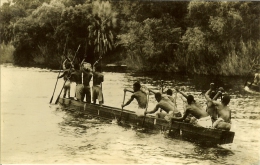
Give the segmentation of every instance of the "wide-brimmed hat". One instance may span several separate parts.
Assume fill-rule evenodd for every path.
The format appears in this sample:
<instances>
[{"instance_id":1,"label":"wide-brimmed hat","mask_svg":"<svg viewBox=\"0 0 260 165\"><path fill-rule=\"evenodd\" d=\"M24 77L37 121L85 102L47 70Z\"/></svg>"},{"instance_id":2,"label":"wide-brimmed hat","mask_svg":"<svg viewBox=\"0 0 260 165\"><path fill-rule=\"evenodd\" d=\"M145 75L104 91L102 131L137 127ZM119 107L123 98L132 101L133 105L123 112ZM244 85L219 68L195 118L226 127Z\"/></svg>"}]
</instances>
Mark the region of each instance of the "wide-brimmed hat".
<instances>
[{"instance_id":1,"label":"wide-brimmed hat","mask_svg":"<svg viewBox=\"0 0 260 165\"><path fill-rule=\"evenodd\" d=\"M82 65L82 68L87 71L92 71L91 64L89 63L84 62Z\"/></svg>"}]
</instances>

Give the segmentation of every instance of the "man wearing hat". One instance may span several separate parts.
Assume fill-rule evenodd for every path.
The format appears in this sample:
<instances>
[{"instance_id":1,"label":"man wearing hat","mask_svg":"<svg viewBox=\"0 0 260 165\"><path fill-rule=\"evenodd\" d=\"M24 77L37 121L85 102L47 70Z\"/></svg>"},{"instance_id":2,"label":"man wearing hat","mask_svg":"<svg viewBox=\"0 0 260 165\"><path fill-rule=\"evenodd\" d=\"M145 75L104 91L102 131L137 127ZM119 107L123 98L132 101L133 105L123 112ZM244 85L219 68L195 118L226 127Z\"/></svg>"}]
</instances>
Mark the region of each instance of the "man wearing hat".
<instances>
[{"instance_id":1,"label":"man wearing hat","mask_svg":"<svg viewBox=\"0 0 260 165\"><path fill-rule=\"evenodd\" d=\"M83 90L83 94L82 99L83 101L86 96L86 101L87 103L91 103L91 93L90 84L89 84L93 75L92 75L91 71L92 73L91 65L90 63L84 62L84 59L81 64L81 77L82 83L84 87Z\"/></svg>"}]
</instances>

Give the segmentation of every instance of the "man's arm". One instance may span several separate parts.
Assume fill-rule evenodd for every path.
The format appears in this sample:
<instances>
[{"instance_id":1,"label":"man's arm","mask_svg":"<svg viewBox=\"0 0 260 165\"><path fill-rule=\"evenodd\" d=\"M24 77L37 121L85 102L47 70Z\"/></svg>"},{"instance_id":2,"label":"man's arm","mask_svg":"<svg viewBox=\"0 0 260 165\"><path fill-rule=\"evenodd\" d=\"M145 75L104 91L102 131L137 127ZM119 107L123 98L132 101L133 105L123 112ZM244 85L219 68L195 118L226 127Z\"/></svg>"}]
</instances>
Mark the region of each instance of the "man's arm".
<instances>
[{"instance_id":1,"label":"man's arm","mask_svg":"<svg viewBox=\"0 0 260 165\"><path fill-rule=\"evenodd\" d=\"M122 104L122 108L128 105L133 101L135 97L134 94L133 94L129 100L124 104Z\"/></svg>"},{"instance_id":2,"label":"man's arm","mask_svg":"<svg viewBox=\"0 0 260 165\"><path fill-rule=\"evenodd\" d=\"M152 111L148 111L144 113L146 114L150 114L155 113L160 107L158 103Z\"/></svg>"},{"instance_id":3,"label":"man's arm","mask_svg":"<svg viewBox=\"0 0 260 165\"><path fill-rule=\"evenodd\" d=\"M57 77L60 78L64 77L65 73L64 71L63 74Z\"/></svg>"},{"instance_id":4,"label":"man's arm","mask_svg":"<svg viewBox=\"0 0 260 165\"><path fill-rule=\"evenodd\" d=\"M209 95L211 94L209 93L213 90L209 89L205 94L205 97L207 101L212 101Z\"/></svg>"},{"instance_id":5,"label":"man's arm","mask_svg":"<svg viewBox=\"0 0 260 165\"><path fill-rule=\"evenodd\" d=\"M221 94L222 96L222 92L220 91L219 90L212 100L217 100L217 99Z\"/></svg>"},{"instance_id":6,"label":"man's arm","mask_svg":"<svg viewBox=\"0 0 260 165\"><path fill-rule=\"evenodd\" d=\"M80 65L82 66L85 60L86 59L83 59Z\"/></svg>"},{"instance_id":7,"label":"man's arm","mask_svg":"<svg viewBox=\"0 0 260 165\"><path fill-rule=\"evenodd\" d=\"M62 65L64 70L67 69L69 68L66 68L66 63L67 59L65 59Z\"/></svg>"},{"instance_id":8,"label":"man's arm","mask_svg":"<svg viewBox=\"0 0 260 165\"><path fill-rule=\"evenodd\" d=\"M181 121L185 120L190 113L189 109L187 109L183 116L184 117L172 117L173 120L177 121Z\"/></svg>"},{"instance_id":9,"label":"man's arm","mask_svg":"<svg viewBox=\"0 0 260 165\"><path fill-rule=\"evenodd\" d=\"M215 100L219 97L218 96L222 94L221 91L218 91L216 95L214 97L212 101L213 104L216 105L221 105L221 102Z\"/></svg>"},{"instance_id":10,"label":"man's arm","mask_svg":"<svg viewBox=\"0 0 260 165\"><path fill-rule=\"evenodd\" d=\"M132 90L126 89L125 87L124 91L126 92L127 91L133 93L135 92Z\"/></svg>"},{"instance_id":11,"label":"man's arm","mask_svg":"<svg viewBox=\"0 0 260 165\"><path fill-rule=\"evenodd\" d=\"M152 94L158 93L148 88L149 92L154 93Z\"/></svg>"},{"instance_id":12,"label":"man's arm","mask_svg":"<svg viewBox=\"0 0 260 165\"><path fill-rule=\"evenodd\" d=\"M181 94L187 99L187 95L184 93L180 91L178 90L180 89L174 88L175 90Z\"/></svg>"}]
</instances>

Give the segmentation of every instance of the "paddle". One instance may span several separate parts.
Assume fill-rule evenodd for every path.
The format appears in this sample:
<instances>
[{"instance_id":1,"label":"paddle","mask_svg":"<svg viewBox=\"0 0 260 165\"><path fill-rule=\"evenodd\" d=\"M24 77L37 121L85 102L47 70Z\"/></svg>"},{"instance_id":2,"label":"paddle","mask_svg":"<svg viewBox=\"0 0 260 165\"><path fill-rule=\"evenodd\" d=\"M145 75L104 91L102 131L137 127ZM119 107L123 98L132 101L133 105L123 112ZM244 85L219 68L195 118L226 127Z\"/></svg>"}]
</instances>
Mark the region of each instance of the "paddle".
<instances>
[{"instance_id":1,"label":"paddle","mask_svg":"<svg viewBox=\"0 0 260 165\"><path fill-rule=\"evenodd\" d=\"M49 103L51 104L53 99L54 94L56 89L57 83L60 75L61 69L62 64L61 63L59 71L55 85L53 93Z\"/></svg>"},{"instance_id":2,"label":"paddle","mask_svg":"<svg viewBox=\"0 0 260 165\"><path fill-rule=\"evenodd\" d=\"M60 75L62 64L63 63L61 63L59 71L55 85L53 93L49 103L52 103L53 98L56 88L58 80ZM63 55L65 55L66 46L67 44L68 36L67 36L64 48Z\"/></svg>"},{"instance_id":3,"label":"paddle","mask_svg":"<svg viewBox=\"0 0 260 165\"><path fill-rule=\"evenodd\" d=\"M121 120L123 109L123 107L122 107L119 119L118 120L119 123ZM126 90L124 90L124 94L123 101L122 105L124 105L125 98L126 92Z\"/></svg>"},{"instance_id":4,"label":"paddle","mask_svg":"<svg viewBox=\"0 0 260 165\"><path fill-rule=\"evenodd\" d=\"M64 83L60 92L55 102L55 104L57 104L59 100L60 96L67 81L67 78L64 82ZM72 62L74 61L78 51L80 47L80 46L79 44L77 51L75 53L73 60L70 62L74 63ZM71 63L70 70L71 72L72 66L72 65Z\"/></svg>"}]
</instances>

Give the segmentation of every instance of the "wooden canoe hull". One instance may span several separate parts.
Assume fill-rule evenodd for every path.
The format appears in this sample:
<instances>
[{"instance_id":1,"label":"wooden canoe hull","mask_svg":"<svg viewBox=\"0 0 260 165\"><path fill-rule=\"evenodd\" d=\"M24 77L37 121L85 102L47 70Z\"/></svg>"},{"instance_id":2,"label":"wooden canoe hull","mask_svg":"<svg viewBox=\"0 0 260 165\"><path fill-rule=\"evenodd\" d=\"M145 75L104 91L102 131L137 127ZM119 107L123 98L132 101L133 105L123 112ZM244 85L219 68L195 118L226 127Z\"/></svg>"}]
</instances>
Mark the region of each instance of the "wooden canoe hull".
<instances>
[{"instance_id":1,"label":"wooden canoe hull","mask_svg":"<svg viewBox=\"0 0 260 165\"><path fill-rule=\"evenodd\" d=\"M250 82L247 82L245 86L245 88L248 92L253 93L260 94L260 86L254 84Z\"/></svg>"},{"instance_id":2,"label":"wooden canoe hull","mask_svg":"<svg viewBox=\"0 0 260 165\"><path fill-rule=\"evenodd\" d=\"M153 129L162 131L169 130L169 137L179 137L186 140L205 144L209 145L224 144L232 143L235 133L230 131L226 131L215 129L207 129L209 128L198 127L188 123L173 121L170 123L163 119L157 119L152 116L146 116L144 124L145 128ZM83 102L76 101L72 99L68 99L60 98L59 101L60 105L62 106L64 110L75 111L82 112L80 113L88 114L102 118L111 120L120 118L121 113L121 109L113 107L96 105ZM137 117L134 111L127 110L123 110L121 119L124 123L128 123L134 126L141 126L143 122L144 117Z\"/></svg>"}]
</instances>

